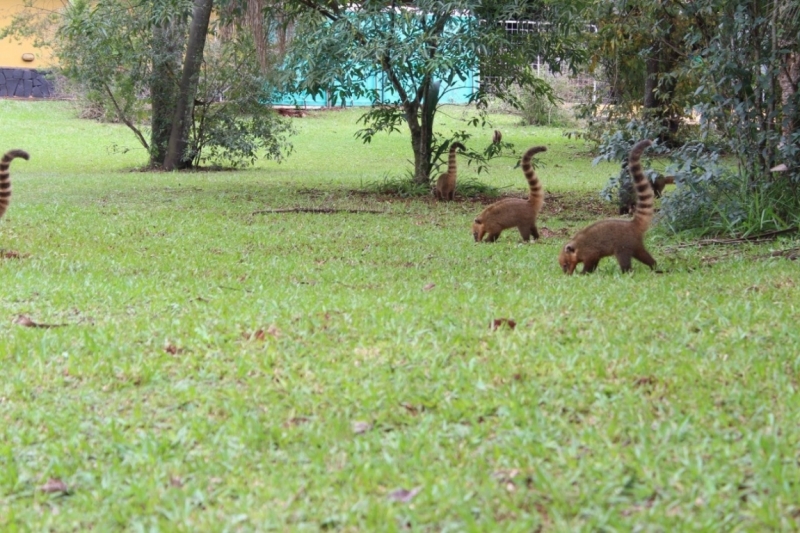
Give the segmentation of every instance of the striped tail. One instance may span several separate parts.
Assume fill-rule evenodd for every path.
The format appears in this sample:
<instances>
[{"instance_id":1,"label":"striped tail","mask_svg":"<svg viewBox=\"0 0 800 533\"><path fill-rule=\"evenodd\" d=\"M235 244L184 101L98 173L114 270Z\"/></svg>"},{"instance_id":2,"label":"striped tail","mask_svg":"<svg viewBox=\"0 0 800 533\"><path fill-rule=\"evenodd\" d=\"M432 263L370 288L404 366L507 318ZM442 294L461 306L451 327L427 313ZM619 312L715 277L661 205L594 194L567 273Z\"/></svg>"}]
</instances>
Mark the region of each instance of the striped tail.
<instances>
[{"instance_id":1,"label":"striped tail","mask_svg":"<svg viewBox=\"0 0 800 533\"><path fill-rule=\"evenodd\" d=\"M22 150L9 150L0 160L0 218L4 215L10 203L11 191L11 183L9 171L9 167L12 160L18 157L28 160L29 158L29 154Z\"/></svg>"},{"instance_id":2,"label":"striped tail","mask_svg":"<svg viewBox=\"0 0 800 533\"><path fill-rule=\"evenodd\" d=\"M451 144L449 151L448 164L448 175L454 178L456 175L457 170L456 159L456 151L457 149L462 151L465 150L465 146L459 142L455 142Z\"/></svg>"},{"instance_id":3,"label":"striped tail","mask_svg":"<svg viewBox=\"0 0 800 533\"><path fill-rule=\"evenodd\" d=\"M636 208L632 222L646 230L649 226L654 214L653 205L654 197L652 185L649 180L645 177L642 166L640 161L642 153L653 143L648 139L640 141L630 151L628 169L632 178L637 197Z\"/></svg>"},{"instance_id":4,"label":"striped tail","mask_svg":"<svg viewBox=\"0 0 800 533\"><path fill-rule=\"evenodd\" d=\"M544 199L543 189L539 181L531 164L532 157L536 154L548 150L543 146L536 146L528 149L523 156L521 165L530 189L529 200L535 212L538 213L543 205Z\"/></svg>"}]
</instances>

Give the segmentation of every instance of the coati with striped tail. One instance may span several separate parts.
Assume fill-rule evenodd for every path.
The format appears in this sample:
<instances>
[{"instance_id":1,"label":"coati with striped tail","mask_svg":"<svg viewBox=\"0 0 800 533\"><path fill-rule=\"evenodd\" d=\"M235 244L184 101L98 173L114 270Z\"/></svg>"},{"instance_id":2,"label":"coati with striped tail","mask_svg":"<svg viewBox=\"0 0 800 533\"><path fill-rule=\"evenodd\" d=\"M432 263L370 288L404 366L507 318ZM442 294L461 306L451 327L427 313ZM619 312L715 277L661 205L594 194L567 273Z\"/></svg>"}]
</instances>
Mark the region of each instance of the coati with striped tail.
<instances>
[{"instance_id":1,"label":"coati with striped tail","mask_svg":"<svg viewBox=\"0 0 800 533\"><path fill-rule=\"evenodd\" d=\"M536 239L540 238L536 223L536 219L544 201L543 189L536 175L531 162L532 157L536 154L548 150L543 146L537 146L527 150L523 156L521 165L530 189L529 198L525 200L517 198L506 198L492 204L486 208L475 218L472 228L475 241L480 242L486 237L487 242L495 242L503 230L513 227L517 227L524 241L530 241L531 234Z\"/></svg>"},{"instance_id":2,"label":"coati with striped tail","mask_svg":"<svg viewBox=\"0 0 800 533\"><path fill-rule=\"evenodd\" d=\"M29 154L21 149L7 151L0 160L0 218L4 215L9 205L12 192L11 189L11 184L9 171L9 167L12 160L19 157L29 161Z\"/></svg>"},{"instance_id":3,"label":"coati with striped tail","mask_svg":"<svg viewBox=\"0 0 800 533\"><path fill-rule=\"evenodd\" d=\"M433 192L435 197L441 201L454 200L456 184L456 150L465 150L464 145L459 142L455 142L450 145L448 161L448 172L440 174Z\"/></svg>"},{"instance_id":4,"label":"coati with striped tail","mask_svg":"<svg viewBox=\"0 0 800 533\"><path fill-rule=\"evenodd\" d=\"M631 259L634 258L654 269L656 262L645 248L643 239L653 217L653 189L649 180L645 177L640 160L642 153L653 143L649 140L641 140L631 149L628 168L632 177L637 196L635 213L631 220L609 219L596 222L577 233L574 238L565 245L559 255L558 261L564 273L572 275L578 263L584 263L582 273L590 273L594 271L602 257L615 256L623 272L631 270Z\"/></svg>"},{"instance_id":5,"label":"coati with striped tail","mask_svg":"<svg viewBox=\"0 0 800 533\"><path fill-rule=\"evenodd\" d=\"M634 189L632 181L627 180L620 188L619 193L619 215L634 214L636 203ZM655 178L651 181L655 198L661 198L663 192L667 185L675 184L675 176L665 176L661 174L657 174Z\"/></svg>"}]
</instances>

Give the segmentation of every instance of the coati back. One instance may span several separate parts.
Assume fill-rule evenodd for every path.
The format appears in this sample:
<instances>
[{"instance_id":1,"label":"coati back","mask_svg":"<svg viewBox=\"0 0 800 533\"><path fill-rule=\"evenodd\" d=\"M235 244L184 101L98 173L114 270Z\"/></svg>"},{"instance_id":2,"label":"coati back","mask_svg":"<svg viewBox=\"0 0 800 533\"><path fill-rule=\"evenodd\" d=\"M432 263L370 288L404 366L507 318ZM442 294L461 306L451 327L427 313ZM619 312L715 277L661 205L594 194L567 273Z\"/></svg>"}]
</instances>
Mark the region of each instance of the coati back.
<instances>
[{"instance_id":1,"label":"coati back","mask_svg":"<svg viewBox=\"0 0 800 533\"><path fill-rule=\"evenodd\" d=\"M539 238L539 234L536 224L536 219L544 201L543 189L536 175L531 162L532 157L536 154L548 150L543 146L537 146L527 150L522 159L522 169L528 182L530 191L528 201L517 198L506 198L492 204L486 208L475 218L472 228L475 241L480 243L485 237L488 242L495 242L504 229L517 227L524 241L529 241L532 234L535 240Z\"/></svg>"},{"instance_id":2,"label":"coati back","mask_svg":"<svg viewBox=\"0 0 800 533\"><path fill-rule=\"evenodd\" d=\"M456 149L465 150L464 145L458 142L453 142L450 147L448 161L448 171L440 175L434 189L434 195L439 201L454 200L455 189L456 185Z\"/></svg>"},{"instance_id":3,"label":"coati back","mask_svg":"<svg viewBox=\"0 0 800 533\"><path fill-rule=\"evenodd\" d=\"M11 189L11 184L9 171L9 167L12 160L18 157L28 160L30 155L22 150L11 150L6 152L0 161L0 218L4 215L9 205L12 192Z\"/></svg>"},{"instance_id":4,"label":"coati back","mask_svg":"<svg viewBox=\"0 0 800 533\"><path fill-rule=\"evenodd\" d=\"M640 160L643 151L653 143L649 140L642 140L635 145L630 152L628 169L632 177L637 196L636 209L632 220L612 219L599 221L578 232L573 239L564 246L559 255L559 263L564 273L572 275L578 263L584 263L582 273L593 272L602 257L615 256L623 272L630 271L632 257L654 269L656 262L644 247L644 235L653 219L653 189L649 180L645 177Z\"/></svg>"}]
</instances>

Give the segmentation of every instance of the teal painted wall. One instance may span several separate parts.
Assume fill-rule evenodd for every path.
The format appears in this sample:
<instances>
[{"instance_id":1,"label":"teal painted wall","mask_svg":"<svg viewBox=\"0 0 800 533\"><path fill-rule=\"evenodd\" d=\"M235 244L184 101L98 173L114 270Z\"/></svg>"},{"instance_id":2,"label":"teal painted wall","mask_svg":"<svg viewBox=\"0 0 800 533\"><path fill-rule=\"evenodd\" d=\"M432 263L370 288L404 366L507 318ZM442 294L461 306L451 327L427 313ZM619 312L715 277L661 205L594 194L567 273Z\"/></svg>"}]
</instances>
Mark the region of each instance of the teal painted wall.
<instances>
[{"instance_id":1,"label":"teal painted wall","mask_svg":"<svg viewBox=\"0 0 800 533\"><path fill-rule=\"evenodd\" d=\"M478 80L476 75L472 74L464 81L458 80L450 86L444 86L440 95L440 103L447 104L467 104L470 97L477 89ZM331 105L327 96L315 99L307 93L294 93L280 96L273 99L273 105L286 106L313 107L327 107ZM377 90L380 96L379 103L391 103L397 101L397 95L385 78L384 74L370 76L365 82L368 89ZM373 104L372 100L367 97L349 99L344 103L348 107L367 107ZM342 103L337 101L336 105L341 107Z\"/></svg>"}]
</instances>

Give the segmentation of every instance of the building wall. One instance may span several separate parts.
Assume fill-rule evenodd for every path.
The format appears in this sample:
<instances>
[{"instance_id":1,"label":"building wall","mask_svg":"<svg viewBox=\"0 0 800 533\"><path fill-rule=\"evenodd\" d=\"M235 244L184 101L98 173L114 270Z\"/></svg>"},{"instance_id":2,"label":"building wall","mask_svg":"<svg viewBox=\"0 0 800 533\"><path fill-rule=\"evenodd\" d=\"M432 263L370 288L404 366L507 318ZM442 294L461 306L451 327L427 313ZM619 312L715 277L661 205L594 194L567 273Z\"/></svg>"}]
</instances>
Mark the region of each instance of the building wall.
<instances>
[{"instance_id":1,"label":"building wall","mask_svg":"<svg viewBox=\"0 0 800 533\"><path fill-rule=\"evenodd\" d=\"M33 46L33 39L24 39L20 41L12 37L0 40L0 67L9 67L41 69L51 66L51 56L47 51ZM0 0L0 28L5 28L10 24L13 16L25 8L23 0ZM36 0L35 7L40 9L57 10L62 4L61 0ZM27 61L22 59L23 54L33 54L33 61Z\"/></svg>"}]
</instances>

